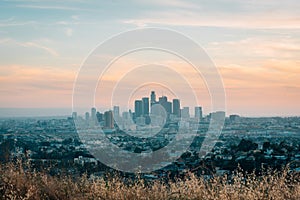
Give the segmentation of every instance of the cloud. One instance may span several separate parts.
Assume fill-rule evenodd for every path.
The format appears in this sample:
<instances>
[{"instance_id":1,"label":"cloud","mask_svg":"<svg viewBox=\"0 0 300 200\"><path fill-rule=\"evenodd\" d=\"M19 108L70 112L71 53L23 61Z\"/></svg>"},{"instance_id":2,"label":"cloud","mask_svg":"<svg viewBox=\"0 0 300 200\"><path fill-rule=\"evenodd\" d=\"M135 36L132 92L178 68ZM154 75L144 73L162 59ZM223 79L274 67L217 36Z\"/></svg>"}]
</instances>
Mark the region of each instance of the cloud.
<instances>
[{"instance_id":1,"label":"cloud","mask_svg":"<svg viewBox=\"0 0 300 200\"><path fill-rule=\"evenodd\" d=\"M37 24L37 22L32 20L26 21L17 21L16 22L15 17L9 17L11 18L4 19L0 19L0 27L4 27L17 26L23 26Z\"/></svg>"},{"instance_id":2,"label":"cloud","mask_svg":"<svg viewBox=\"0 0 300 200\"><path fill-rule=\"evenodd\" d=\"M25 65L12 65L6 66L0 66L1 71L0 76L0 91L1 97L0 102L1 106L12 107L25 107L40 107L63 106L71 106L71 99L73 82L75 77L75 72L71 70L66 70L66 69L42 66L36 66L36 67Z\"/></svg>"},{"instance_id":3,"label":"cloud","mask_svg":"<svg viewBox=\"0 0 300 200\"><path fill-rule=\"evenodd\" d=\"M73 15L70 17L74 20L79 20L79 16L77 15Z\"/></svg>"},{"instance_id":4,"label":"cloud","mask_svg":"<svg viewBox=\"0 0 300 200\"><path fill-rule=\"evenodd\" d=\"M210 19L207 17L197 16L196 14L193 18L191 15L188 17L180 15L174 14L165 15L166 14L162 13L158 14L153 14L153 16L161 16L156 18L146 18L132 19L124 20L123 23L128 24L132 24L138 26L154 26L158 25L177 26L187 26L198 27L202 26L215 27L243 28L256 29L300 29L300 18L284 19L275 19L267 18L259 20L260 19L254 19L251 17L241 17L235 18L227 17L221 17L217 20L214 16Z\"/></svg>"},{"instance_id":5,"label":"cloud","mask_svg":"<svg viewBox=\"0 0 300 200\"><path fill-rule=\"evenodd\" d=\"M56 10L63 10L78 11L82 11L84 10L87 11L91 9L86 9L74 7L59 6L43 5L18 5L15 7L26 8L35 9L39 9Z\"/></svg>"},{"instance_id":6,"label":"cloud","mask_svg":"<svg viewBox=\"0 0 300 200\"><path fill-rule=\"evenodd\" d=\"M270 11L265 8L265 12L257 12L250 10L246 10L242 12L242 9L234 12L231 12L225 9L220 9L206 8L204 7L200 9L166 9L162 11L159 10L155 11L154 10L145 12L140 16L133 18L122 20L123 23L128 24L132 24L138 26L144 26L148 25L153 26L159 25L170 26L186 26L197 27L201 26L218 27L240 28L255 29L300 29L300 18L297 12L280 12L279 9Z\"/></svg>"},{"instance_id":7,"label":"cloud","mask_svg":"<svg viewBox=\"0 0 300 200\"><path fill-rule=\"evenodd\" d=\"M5 75L0 74L0 79L1 85L7 87L1 87L1 89L11 90L15 92L27 90L34 91L45 90L49 92L49 90L56 92L60 92L66 90L71 90L74 76L74 72L62 69L59 69L51 67L45 67L41 66L37 67L18 65L14 65L10 66L1 66L2 70L8 71Z\"/></svg>"},{"instance_id":8,"label":"cloud","mask_svg":"<svg viewBox=\"0 0 300 200\"><path fill-rule=\"evenodd\" d=\"M257 66L253 66L229 65L219 67L220 72L223 78L226 88L254 88L273 88L276 92L279 88L292 87L300 87L300 81L297 76L300 72L300 61L290 60L277 60L265 60L262 65Z\"/></svg>"},{"instance_id":9,"label":"cloud","mask_svg":"<svg viewBox=\"0 0 300 200\"><path fill-rule=\"evenodd\" d=\"M300 75L300 59L296 60L285 60L271 59L273 60L268 60L264 62L262 66L267 69L270 70L276 71L279 73L281 73L281 75L280 79L282 80L286 79L290 79L291 82L295 81L294 84L290 84L292 85L296 85L300 86L300 81L296 78L299 73ZM293 80L292 78L293 77L297 80Z\"/></svg>"},{"instance_id":10,"label":"cloud","mask_svg":"<svg viewBox=\"0 0 300 200\"><path fill-rule=\"evenodd\" d=\"M66 28L65 31L66 36L71 37L73 34L73 30L70 28Z\"/></svg>"},{"instance_id":11,"label":"cloud","mask_svg":"<svg viewBox=\"0 0 300 200\"><path fill-rule=\"evenodd\" d=\"M10 39L8 38L3 38L1 39L0 40L0 44L5 43L10 41Z\"/></svg>"},{"instance_id":12,"label":"cloud","mask_svg":"<svg viewBox=\"0 0 300 200\"><path fill-rule=\"evenodd\" d=\"M171 7L178 8L186 8L190 9L201 8L201 6L199 4L186 1L179 0L165 1L157 0L147 1L144 0L140 1L136 1L137 3L149 5L153 5L163 7L167 7L167 8Z\"/></svg>"},{"instance_id":13,"label":"cloud","mask_svg":"<svg viewBox=\"0 0 300 200\"><path fill-rule=\"evenodd\" d=\"M273 36L256 35L256 36L236 40L212 42L208 44L205 48L209 54L219 66L224 65L234 64L246 66L255 66L262 65L265 60L269 60L273 59L280 60L299 60L300 52L300 41L297 37L277 36L279 35Z\"/></svg>"},{"instance_id":14,"label":"cloud","mask_svg":"<svg viewBox=\"0 0 300 200\"><path fill-rule=\"evenodd\" d=\"M39 49L43 51L48 53L53 56L59 56L58 52L51 48L41 44L37 41L21 42L15 40L10 38L2 38L4 39L0 39L0 44L4 44L6 43L10 45L14 45L28 48L32 48ZM42 41L49 42L49 40L45 39Z\"/></svg>"},{"instance_id":15,"label":"cloud","mask_svg":"<svg viewBox=\"0 0 300 200\"><path fill-rule=\"evenodd\" d=\"M45 46L32 42L27 42L23 43L19 43L20 46L28 47L32 47L43 50L47 52L53 56L57 56L59 55L56 51L51 48Z\"/></svg>"},{"instance_id":16,"label":"cloud","mask_svg":"<svg viewBox=\"0 0 300 200\"><path fill-rule=\"evenodd\" d=\"M230 65L219 67L220 72L223 78L227 100L227 111L230 113L241 113L248 116L275 115L281 116L284 115L299 115L300 109L299 110L300 92L300 82L298 75L300 72L300 61L265 60L264 65L248 67L250 66Z\"/></svg>"},{"instance_id":17,"label":"cloud","mask_svg":"<svg viewBox=\"0 0 300 200\"><path fill-rule=\"evenodd\" d=\"M37 22L35 21L17 22L13 21L8 21L6 22L0 22L0 27L4 27L17 26L23 26L37 24Z\"/></svg>"}]
</instances>

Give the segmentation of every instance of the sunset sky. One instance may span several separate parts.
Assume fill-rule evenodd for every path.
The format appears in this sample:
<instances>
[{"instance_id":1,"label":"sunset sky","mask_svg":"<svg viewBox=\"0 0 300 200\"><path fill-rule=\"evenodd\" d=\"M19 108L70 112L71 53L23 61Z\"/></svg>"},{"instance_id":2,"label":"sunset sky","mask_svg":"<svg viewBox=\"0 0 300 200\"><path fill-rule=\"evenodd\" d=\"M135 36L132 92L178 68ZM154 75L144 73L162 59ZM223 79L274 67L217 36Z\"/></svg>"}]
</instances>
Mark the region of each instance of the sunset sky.
<instances>
[{"instance_id":1,"label":"sunset sky","mask_svg":"<svg viewBox=\"0 0 300 200\"><path fill-rule=\"evenodd\" d=\"M63 1L33 0L0 0L0 7L0 96L0 108L70 108L72 104L72 91L77 72L83 61L97 45L116 34L136 28L149 27L168 28L179 32L193 39L205 50L217 67L222 77L226 94L227 114L235 113L245 116L289 116L300 115L300 17L299 13L300 5L299 0L214 0L186 1L174 0L170 1L152 0L111 1L67 0ZM123 59L123 65L130 65L130 59ZM204 108L208 104L203 97L204 112L209 112ZM171 65L180 65L179 61ZM112 79L120 78L112 75ZM142 76L135 76L138 80Z\"/></svg>"}]
</instances>

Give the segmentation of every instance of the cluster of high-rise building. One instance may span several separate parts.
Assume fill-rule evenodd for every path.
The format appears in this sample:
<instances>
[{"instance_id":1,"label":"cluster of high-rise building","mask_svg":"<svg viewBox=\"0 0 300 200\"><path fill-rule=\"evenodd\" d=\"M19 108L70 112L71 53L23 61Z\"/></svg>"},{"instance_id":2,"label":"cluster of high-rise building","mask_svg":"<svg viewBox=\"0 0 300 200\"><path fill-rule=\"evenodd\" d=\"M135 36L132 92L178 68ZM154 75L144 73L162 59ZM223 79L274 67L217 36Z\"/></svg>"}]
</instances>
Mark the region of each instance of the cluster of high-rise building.
<instances>
[{"instance_id":1,"label":"cluster of high-rise building","mask_svg":"<svg viewBox=\"0 0 300 200\"><path fill-rule=\"evenodd\" d=\"M150 97L143 97L134 101L134 113L129 109L128 111L122 112L122 115L120 115L120 106L114 106L112 110L107 111L103 113L97 112L96 108L92 108L90 113L88 112L85 113L85 120L91 123L95 123L97 122L106 129L113 129L116 125L115 121L119 126L121 121L124 126L129 127L133 125L147 125L151 123L153 125L160 125L165 124L167 120L175 120L180 118L189 119L190 117L190 107L185 107L181 108L180 99L172 99L172 101L168 100L167 96L162 96L157 99L155 91L151 91ZM202 111L202 107L196 106L194 112L194 117L200 120L203 116ZM73 118L77 118L77 114L75 111L73 114Z\"/></svg>"},{"instance_id":2,"label":"cluster of high-rise building","mask_svg":"<svg viewBox=\"0 0 300 200\"><path fill-rule=\"evenodd\" d=\"M115 118L118 117L116 116L118 115L113 113L117 113L114 109L114 112L110 110L103 113L100 112L95 109L97 108L91 108L91 112L86 112L84 118L85 116L85 120L88 124L89 125L95 125L99 123L105 128L108 129L113 129L114 127ZM72 114L72 118L75 120L77 120L77 112L73 112ZM116 105L115 107L119 109L118 105L117 107Z\"/></svg>"},{"instance_id":3,"label":"cluster of high-rise building","mask_svg":"<svg viewBox=\"0 0 300 200\"><path fill-rule=\"evenodd\" d=\"M146 117L150 114L155 114L159 115L159 109L155 109L156 106L159 105L163 108L169 118L170 116L177 117L190 118L190 116L189 107L184 107L181 109L180 103L180 99L173 99L172 102L167 100L169 99L165 96L158 97L158 101L157 102L155 91L151 91L150 98L150 102L149 104L149 99L148 97L144 97L140 100L135 100L135 111L134 116L135 118L143 116ZM201 119L202 117L202 107L198 106L196 107L195 108L195 118L197 118Z\"/></svg>"}]
</instances>

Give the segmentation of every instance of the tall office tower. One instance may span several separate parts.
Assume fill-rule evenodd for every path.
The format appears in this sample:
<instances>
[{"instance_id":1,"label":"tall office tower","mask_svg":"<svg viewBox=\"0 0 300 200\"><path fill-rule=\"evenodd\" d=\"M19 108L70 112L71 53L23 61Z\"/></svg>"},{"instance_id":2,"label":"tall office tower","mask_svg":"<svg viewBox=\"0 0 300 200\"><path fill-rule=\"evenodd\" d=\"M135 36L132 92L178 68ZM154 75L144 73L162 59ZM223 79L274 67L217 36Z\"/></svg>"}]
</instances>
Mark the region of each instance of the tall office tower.
<instances>
[{"instance_id":1,"label":"tall office tower","mask_svg":"<svg viewBox=\"0 0 300 200\"><path fill-rule=\"evenodd\" d=\"M151 106L156 103L156 96L155 91L151 91L151 97L150 95L151 100L150 98L151 102L150 100Z\"/></svg>"},{"instance_id":2,"label":"tall office tower","mask_svg":"<svg viewBox=\"0 0 300 200\"><path fill-rule=\"evenodd\" d=\"M180 117L180 100L178 99L173 99L173 114L177 116L178 117Z\"/></svg>"},{"instance_id":3,"label":"tall office tower","mask_svg":"<svg viewBox=\"0 0 300 200\"><path fill-rule=\"evenodd\" d=\"M161 104L164 108L167 113L167 114L171 114L172 112L172 103L167 101L167 97L165 96L161 96L163 97L159 97L159 104Z\"/></svg>"},{"instance_id":4,"label":"tall office tower","mask_svg":"<svg viewBox=\"0 0 300 200\"><path fill-rule=\"evenodd\" d=\"M215 128L219 129L223 129L222 128L224 124L225 116L225 112L223 111L217 111L209 114L210 118L209 120L211 120L215 122L212 125L212 130L216 129Z\"/></svg>"},{"instance_id":5,"label":"tall office tower","mask_svg":"<svg viewBox=\"0 0 300 200\"><path fill-rule=\"evenodd\" d=\"M103 120L103 114L99 112L98 113L97 111L96 116L98 122L102 122Z\"/></svg>"},{"instance_id":6,"label":"tall office tower","mask_svg":"<svg viewBox=\"0 0 300 200\"><path fill-rule=\"evenodd\" d=\"M166 103L167 101L167 97L165 96L161 96L163 97L159 97L159 103L162 105Z\"/></svg>"},{"instance_id":7,"label":"tall office tower","mask_svg":"<svg viewBox=\"0 0 300 200\"><path fill-rule=\"evenodd\" d=\"M89 112L86 112L85 115L85 120L88 121L89 121L90 116Z\"/></svg>"},{"instance_id":8,"label":"tall office tower","mask_svg":"<svg viewBox=\"0 0 300 200\"><path fill-rule=\"evenodd\" d=\"M171 114L172 112L172 103L170 102L166 102L165 108L168 114Z\"/></svg>"},{"instance_id":9,"label":"tall office tower","mask_svg":"<svg viewBox=\"0 0 300 200\"><path fill-rule=\"evenodd\" d=\"M109 129L113 129L114 127L113 112L111 111L106 111L104 114L105 128Z\"/></svg>"},{"instance_id":10,"label":"tall office tower","mask_svg":"<svg viewBox=\"0 0 300 200\"><path fill-rule=\"evenodd\" d=\"M161 96L163 97L159 97L158 103L164 108L166 113L167 113L166 108L167 97L165 96Z\"/></svg>"},{"instance_id":11,"label":"tall office tower","mask_svg":"<svg viewBox=\"0 0 300 200\"><path fill-rule=\"evenodd\" d=\"M143 97L145 98L142 98L143 107L142 108L142 112L144 113L141 113L145 116L148 116L149 114L149 98L148 97Z\"/></svg>"},{"instance_id":12,"label":"tall office tower","mask_svg":"<svg viewBox=\"0 0 300 200\"><path fill-rule=\"evenodd\" d=\"M92 121L96 121L96 108L91 108L91 119Z\"/></svg>"},{"instance_id":13,"label":"tall office tower","mask_svg":"<svg viewBox=\"0 0 300 200\"><path fill-rule=\"evenodd\" d=\"M198 106L196 107L195 108L195 118L198 119L202 119L202 107Z\"/></svg>"},{"instance_id":14,"label":"tall office tower","mask_svg":"<svg viewBox=\"0 0 300 200\"><path fill-rule=\"evenodd\" d=\"M77 112L73 112L72 115L72 117L75 121L77 118Z\"/></svg>"},{"instance_id":15,"label":"tall office tower","mask_svg":"<svg viewBox=\"0 0 300 200\"><path fill-rule=\"evenodd\" d=\"M183 109L181 109L181 117L184 118L190 118L189 109L189 107L183 107Z\"/></svg>"},{"instance_id":16,"label":"tall office tower","mask_svg":"<svg viewBox=\"0 0 300 200\"><path fill-rule=\"evenodd\" d=\"M142 116L143 112L143 104L142 100L135 100L135 116L136 118Z\"/></svg>"},{"instance_id":17,"label":"tall office tower","mask_svg":"<svg viewBox=\"0 0 300 200\"><path fill-rule=\"evenodd\" d=\"M113 109L113 117L116 119L120 117L120 111L119 106L114 106Z\"/></svg>"}]
</instances>

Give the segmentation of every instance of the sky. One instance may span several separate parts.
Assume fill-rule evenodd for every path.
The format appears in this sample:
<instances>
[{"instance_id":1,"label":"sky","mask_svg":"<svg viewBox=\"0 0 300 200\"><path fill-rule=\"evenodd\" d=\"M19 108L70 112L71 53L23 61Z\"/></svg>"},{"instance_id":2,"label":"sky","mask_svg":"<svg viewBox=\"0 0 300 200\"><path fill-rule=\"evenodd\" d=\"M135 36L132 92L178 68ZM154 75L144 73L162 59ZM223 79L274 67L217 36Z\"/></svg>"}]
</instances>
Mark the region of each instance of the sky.
<instances>
[{"instance_id":1,"label":"sky","mask_svg":"<svg viewBox=\"0 0 300 200\"><path fill-rule=\"evenodd\" d=\"M291 116L300 115L300 81L299 77L300 69L300 3L296 0L213 0L184 1L178 0L166 1L152 0L106 1L76 0L72 1L40 0L0 0L0 69L0 108L7 108L71 108L73 87L78 70L93 49L102 42L113 36L122 32L138 28L151 27L165 28L177 31L191 38L204 49L216 66L222 78L226 95L226 114L239 114L243 116ZM209 113L210 99L204 85L198 92L199 100L205 113ZM129 57L120 61L119 65L128 66L133 65ZM184 96L182 106L189 106L189 96ZM170 65L176 67L180 65L180 61L169 60ZM97 107L105 107L109 106L108 102L101 101ZM158 92L158 96L169 92L160 88ZM144 77L141 73L134 78L139 80ZM111 75L110 79L119 79L121 76ZM115 103L122 105L122 101L116 99ZM126 88L126 81L122 87ZM144 87L145 91L151 90Z\"/></svg>"}]
</instances>

